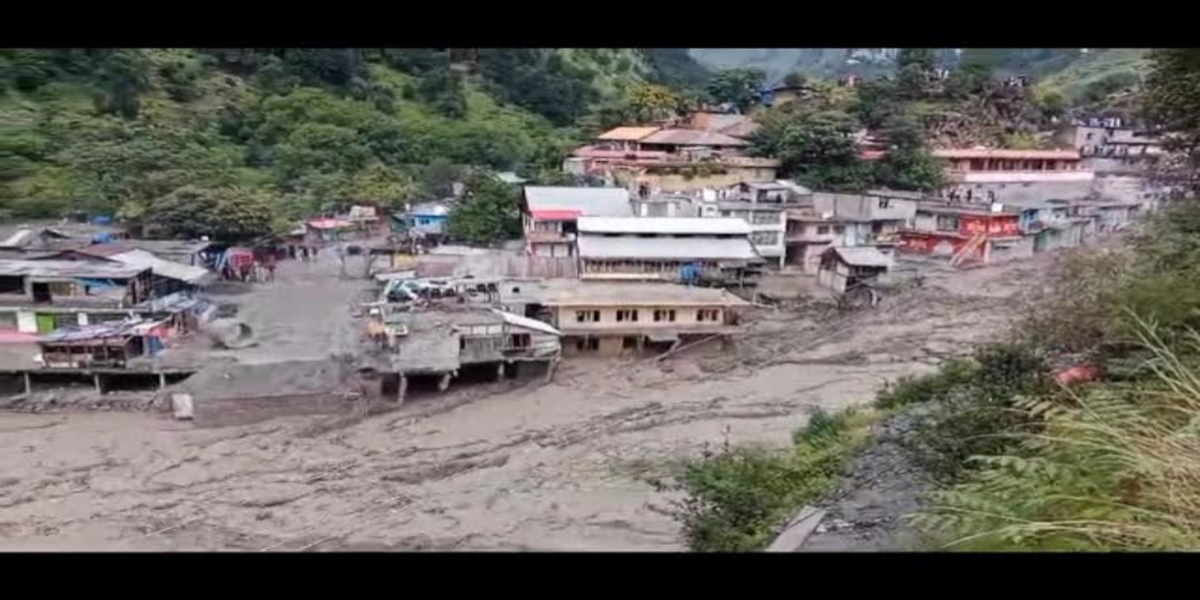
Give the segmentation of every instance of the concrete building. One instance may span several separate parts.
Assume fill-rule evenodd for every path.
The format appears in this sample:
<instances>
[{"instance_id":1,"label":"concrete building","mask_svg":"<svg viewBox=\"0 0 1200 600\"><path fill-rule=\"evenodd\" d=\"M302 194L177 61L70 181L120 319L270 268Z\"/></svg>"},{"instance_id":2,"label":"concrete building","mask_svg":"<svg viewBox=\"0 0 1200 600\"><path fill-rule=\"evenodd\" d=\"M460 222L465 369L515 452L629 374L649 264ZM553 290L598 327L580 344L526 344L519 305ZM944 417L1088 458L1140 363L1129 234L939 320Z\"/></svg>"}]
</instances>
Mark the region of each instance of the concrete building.
<instances>
[{"instance_id":1,"label":"concrete building","mask_svg":"<svg viewBox=\"0 0 1200 600\"><path fill-rule=\"evenodd\" d=\"M715 131L696 129L652 127L619 127L599 135L592 144L576 149L564 163L564 171L577 176L597 177L639 193L643 197L657 194L659 190L696 190L725 187L744 181L769 181L775 178L780 161L746 156L745 149L749 144L745 140Z\"/></svg>"},{"instance_id":2,"label":"concrete building","mask_svg":"<svg viewBox=\"0 0 1200 600\"><path fill-rule=\"evenodd\" d=\"M1151 166L1165 154L1160 141L1147 130L1129 125L1119 118L1078 120L1060 134L1060 140L1079 151L1085 162L1085 166L1097 172L1122 171L1141 169Z\"/></svg>"},{"instance_id":3,"label":"concrete building","mask_svg":"<svg viewBox=\"0 0 1200 600\"><path fill-rule=\"evenodd\" d=\"M829 215L818 215L809 210L794 210L787 213L785 237L785 264L801 268L805 273L817 274L822 256L830 247L854 247L869 243L871 234L871 222L864 219L841 218L836 219Z\"/></svg>"},{"instance_id":4,"label":"concrete building","mask_svg":"<svg viewBox=\"0 0 1200 600\"><path fill-rule=\"evenodd\" d=\"M640 353L644 350L662 350L708 336L725 335L736 331L734 310L750 304L722 289L680 285L668 283L624 282L597 282L562 280L545 280L538 291L543 316L564 334L564 355L594 354L609 356Z\"/></svg>"},{"instance_id":5,"label":"concrete building","mask_svg":"<svg viewBox=\"0 0 1200 600\"><path fill-rule=\"evenodd\" d=\"M560 331L545 322L494 309L467 306L459 307L441 306L434 310L403 311L392 313L384 318L387 329L387 339L381 371L386 372L381 384L383 396L394 394L398 401L404 401L410 378L419 376L436 377L439 390L444 390L467 369L482 369L494 374L498 380L513 374L523 363L540 363L548 367L547 376L551 375L561 355Z\"/></svg>"},{"instance_id":6,"label":"concrete building","mask_svg":"<svg viewBox=\"0 0 1200 600\"><path fill-rule=\"evenodd\" d=\"M751 228L744 220L731 218L659 218L649 217L627 218L582 217L578 221L579 236L577 242L581 277L588 279L643 279L676 281L691 278L722 284L750 284L755 281L765 261L755 250L750 240Z\"/></svg>"},{"instance_id":7,"label":"concrete building","mask_svg":"<svg viewBox=\"0 0 1200 600\"><path fill-rule=\"evenodd\" d=\"M964 260L976 260L986 264L1031 257L1033 253L1034 239L1021 231L1021 210L996 204L988 208L948 204L937 202L921 202L917 208L913 228L902 231L900 249L903 251L951 259L955 264Z\"/></svg>"},{"instance_id":8,"label":"concrete building","mask_svg":"<svg viewBox=\"0 0 1200 600\"><path fill-rule=\"evenodd\" d=\"M522 215L526 254L534 256L557 257L575 257L575 242L578 231L577 222L580 217L622 217L633 216L629 192L621 188L555 187L525 186L524 191Z\"/></svg>"},{"instance_id":9,"label":"concrete building","mask_svg":"<svg viewBox=\"0 0 1200 600\"><path fill-rule=\"evenodd\" d=\"M1096 173L1082 166L1082 156L1075 150L942 149L933 151L934 156L944 159L947 164L946 176L949 184L940 193L943 198L961 202L986 204L996 202L1042 201L1052 199L1074 200L1092 196Z\"/></svg>"},{"instance_id":10,"label":"concrete building","mask_svg":"<svg viewBox=\"0 0 1200 600\"><path fill-rule=\"evenodd\" d=\"M917 201L910 195L898 192L877 191L864 194L813 193L808 208L789 210L786 215L785 244L785 264L800 267L805 273L816 274L824 254L833 246L848 247L875 246L881 253L890 255L899 243L900 232L910 226L916 212Z\"/></svg>"},{"instance_id":11,"label":"concrete building","mask_svg":"<svg viewBox=\"0 0 1200 600\"><path fill-rule=\"evenodd\" d=\"M426 202L409 206L407 210L392 214L391 219L391 231L401 233L413 233L423 236L441 237L444 233L444 228L449 219L450 208L447 202Z\"/></svg>"}]
</instances>

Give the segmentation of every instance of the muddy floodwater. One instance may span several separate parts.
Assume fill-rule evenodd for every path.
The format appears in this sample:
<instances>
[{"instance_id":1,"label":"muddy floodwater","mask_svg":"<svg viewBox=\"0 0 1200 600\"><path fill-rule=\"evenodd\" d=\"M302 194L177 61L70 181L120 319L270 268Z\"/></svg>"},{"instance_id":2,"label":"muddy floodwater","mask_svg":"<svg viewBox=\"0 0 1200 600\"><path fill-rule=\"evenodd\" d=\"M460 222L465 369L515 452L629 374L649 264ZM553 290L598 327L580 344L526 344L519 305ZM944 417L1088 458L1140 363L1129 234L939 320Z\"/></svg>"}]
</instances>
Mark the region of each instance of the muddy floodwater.
<instances>
[{"instance_id":1,"label":"muddy floodwater","mask_svg":"<svg viewBox=\"0 0 1200 600\"><path fill-rule=\"evenodd\" d=\"M247 426L201 429L154 414L108 413L0 414L0 550L252 550L289 551L449 549L610 550L680 550L679 526L666 514L671 498L651 484L671 463L725 442L783 445L815 406L829 409L869 402L883 381L931 369L936 362L998 334L1019 311L1017 292L1050 264L1049 256L1022 264L931 275L923 287L888 298L874 309L843 317L821 309L758 310L731 349L699 348L662 361L566 360L552 383L537 381L454 385L447 394L419 397L398 410L348 424L315 417L280 419ZM302 359L356 343L345 308L356 296L335 286L336 272L310 264L311 273L265 291L282 308L246 310L263 339L284 346L283 351L265 344L252 360ZM292 338L287 324L292 319L325 319L313 338Z\"/></svg>"}]
</instances>

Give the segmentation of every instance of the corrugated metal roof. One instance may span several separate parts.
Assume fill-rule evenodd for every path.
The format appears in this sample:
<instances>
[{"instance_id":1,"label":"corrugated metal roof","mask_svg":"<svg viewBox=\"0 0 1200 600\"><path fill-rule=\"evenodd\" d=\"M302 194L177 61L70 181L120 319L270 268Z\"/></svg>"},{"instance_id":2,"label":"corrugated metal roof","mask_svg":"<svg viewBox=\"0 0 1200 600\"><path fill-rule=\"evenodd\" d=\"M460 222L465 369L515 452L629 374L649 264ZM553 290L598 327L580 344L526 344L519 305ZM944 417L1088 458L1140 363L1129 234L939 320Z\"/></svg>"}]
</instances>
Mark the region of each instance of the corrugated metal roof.
<instances>
[{"instance_id":1,"label":"corrugated metal roof","mask_svg":"<svg viewBox=\"0 0 1200 600\"><path fill-rule=\"evenodd\" d=\"M443 203L433 202L414 204L409 211L409 214L425 216L447 216L450 212L450 208Z\"/></svg>"},{"instance_id":2,"label":"corrugated metal roof","mask_svg":"<svg viewBox=\"0 0 1200 600\"><path fill-rule=\"evenodd\" d=\"M497 314L508 324L545 333L552 335L560 336L563 334L552 326L544 322L495 309L491 309Z\"/></svg>"},{"instance_id":3,"label":"corrugated metal roof","mask_svg":"<svg viewBox=\"0 0 1200 600\"><path fill-rule=\"evenodd\" d=\"M1082 155L1076 150L1028 150L1006 149L939 149L933 151L933 156L941 158L970 159L985 159L989 158L1008 159L1047 159L1080 160Z\"/></svg>"},{"instance_id":4,"label":"corrugated metal roof","mask_svg":"<svg viewBox=\"0 0 1200 600\"><path fill-rule=\"evenodd\" d=\"M715 238L711 237L679 238L664 237L646 238L629 236L609 237L590 235L581 235L577 241L580 257L586 259L654 259L699 260L750 260L760 258L751 245L748 238Z\"/></svg>"},{"instance_id":5,"label":"corrugated metal roof","mask_svg":"<svg viewBox=\"0 0 1200 600\"><path fill-rule=\"evenodd\" d=\"M153 273L160 276L178 280L193 284L199 283L209 276L210 272L204 268L191 266L176 262L165 260L143 250L137 249L120 254L116 254L109 257L111 259L132 267L151 269Z\"/></svg>"},{"instance_id":6,"label":"corrugated metal roof","mask_svg":"<svg viewBox=\"0 0 1200 600\"><path fill-rule=\"evenodd\" d=\"M524 190L526 202L530 211L551 210L579 210L583 216L632 216L628 189L612 187L554 187L526 186Z\"/></svg>"},{"instance_id":7,"label":"corrugated metal roof","mask_svg":"<svg viewBox=\"0 0 1200 600\"><path fill-rule=\"evenodd\" d=\"M578 228L581 233L612 233L682 235L749 235L751 231L750 225L744 219L734 218L668 217L581 217L578 221Z\"/></svg>"},{"instance_id":8,"label":"corrugated metal roof","mask_svg":"<svg viewBox=\"0 0 1200 600\"><path fill-rule=\"evenodd\" d=\"M747 146L748 142L731 136L716 132L690 129L664 129L638 140L642 144L656 144L686 146Z\"/></svg>"},{"instance_id":9,"label":"corrugated metal roof","mask_svg":"<svg viewBox=\"0 0 1200 600\"><path fill-rule=\"evenodd\" d=\"M660 130L660 127L618 127L604 133L596 138L600 140L623 141L637 141Z\"/></svg>"},{"instance_id":10,"label":"corrugated metal roof","mask_svg":"<svg viewBox=\"0 0 1200 600\"><path fill-rule=\"evenodd\" d=\"M891 259L876 248L871 246L847 247L835 247L829 249L827 252L835 253L842 261L851 266L872 267L889 267L891 264Z\"/></svg>"},{"instance_id":11,"label":"corrugated metal roof","mask_svg":"<svg viewBox=\"0 0 1200 600\"><path fill-rule=\"evenodd\" d=\"M9 276L26 276L46 278L85 278L108 279L125 279L132 278L147 268L108 262L53 260L0 260L0 275Z\"/></svg>"}]
</instances>

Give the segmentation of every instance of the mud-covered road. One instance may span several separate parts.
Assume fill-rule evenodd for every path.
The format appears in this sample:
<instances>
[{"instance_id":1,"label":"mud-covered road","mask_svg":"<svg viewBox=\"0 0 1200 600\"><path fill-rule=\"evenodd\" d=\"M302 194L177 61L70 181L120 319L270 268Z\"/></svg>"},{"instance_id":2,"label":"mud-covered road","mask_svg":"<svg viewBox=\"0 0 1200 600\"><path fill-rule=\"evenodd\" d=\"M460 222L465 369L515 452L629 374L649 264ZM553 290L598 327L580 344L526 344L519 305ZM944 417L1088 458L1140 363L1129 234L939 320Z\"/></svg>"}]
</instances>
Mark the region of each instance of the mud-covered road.
<instances>
[{"instance_id":1,"label":"mud-covered road","mask_svg":"<svg viewBox=\"0 0 1200 600\"><path fill-rule=\"evenodd\" d=\"M150 414L0 414L0 550L296 550L380 549L681 550L677 526L664 511L671 499L647 482L661 475L670 459L697 455L706 444L735 443L784 444L812 407L834 408L869 401L882 381L928 369L935 362L996 334L1020 309L1013 294L1053 259L1040 256L1036 261L929 277L926 284L864 313L840 317L826 310L760 311L732 351L704 347L661 362L621 363L581 360L565 361L554 382L459 385L444 395L418 398L396 411L335 428L327 417L284 419L243 427L200 429Z\"/></svg>"}]
</instances>

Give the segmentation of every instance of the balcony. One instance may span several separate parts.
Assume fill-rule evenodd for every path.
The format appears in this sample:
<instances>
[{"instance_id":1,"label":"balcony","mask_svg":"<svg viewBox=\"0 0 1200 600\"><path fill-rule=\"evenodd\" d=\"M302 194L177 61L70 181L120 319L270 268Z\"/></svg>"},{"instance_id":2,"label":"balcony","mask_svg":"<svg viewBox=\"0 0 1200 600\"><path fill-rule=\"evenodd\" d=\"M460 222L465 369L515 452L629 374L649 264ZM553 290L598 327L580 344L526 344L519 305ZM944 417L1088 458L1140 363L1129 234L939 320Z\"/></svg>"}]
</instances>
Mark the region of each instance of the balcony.
<instances>
[{"instance_id":1,"label":"balcony","mask_svg":"<svg viewBox=\"0 0 1200 600\"><path fill-rule=\"evenodd\" d=\"M573 233L565 233L553 231L528 231L525 235L527 241L531 243L574 243L577 234Z\"/></svg>"}]
</instances>

